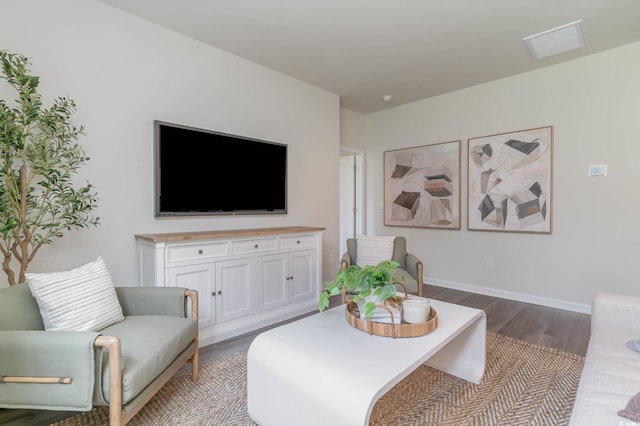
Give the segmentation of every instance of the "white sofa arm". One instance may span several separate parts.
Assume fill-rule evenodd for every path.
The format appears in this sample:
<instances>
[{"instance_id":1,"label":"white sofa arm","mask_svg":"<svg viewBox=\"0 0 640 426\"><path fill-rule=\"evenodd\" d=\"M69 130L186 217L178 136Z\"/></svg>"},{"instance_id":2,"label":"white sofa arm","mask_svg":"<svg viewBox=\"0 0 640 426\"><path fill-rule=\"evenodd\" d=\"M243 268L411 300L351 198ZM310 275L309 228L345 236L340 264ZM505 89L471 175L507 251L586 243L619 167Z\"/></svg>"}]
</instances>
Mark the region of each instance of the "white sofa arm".
<instances>
[{"instance_id":1,"label":"white sofa arm","mask_svg":"<svg viewBox=\"0 0 640 426\"><path fill-rule=\"evenodd\" d=\"M608 293L599 293L594 297L591 316L591 326L592 330L597 328L608 327L621 327L636 330L640 333L640 297L627 296Z\"/></svg>"}]
</instances>

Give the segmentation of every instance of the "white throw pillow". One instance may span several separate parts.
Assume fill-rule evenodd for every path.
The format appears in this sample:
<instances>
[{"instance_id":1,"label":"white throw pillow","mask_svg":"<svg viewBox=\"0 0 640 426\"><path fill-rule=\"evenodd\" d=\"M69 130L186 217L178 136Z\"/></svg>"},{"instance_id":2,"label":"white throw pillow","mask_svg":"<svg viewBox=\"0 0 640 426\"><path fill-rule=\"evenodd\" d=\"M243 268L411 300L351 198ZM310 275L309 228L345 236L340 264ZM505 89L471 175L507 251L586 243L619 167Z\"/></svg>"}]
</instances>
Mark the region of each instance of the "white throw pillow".
<instances>
[{"instance_id":1,"label":"white throw pillow","mask_svg":"<svg viewBox=\"0 0 640 426\"><path fill-rule=\"evenodd\" d=\"M382 261L392 259L395 236L375 236L359 235L356 240L357 242L357 255L356 264L361 267L368 265L376 265Z\"/></svg>"},{"instance_id":2,"label":"white throw pillow","mask_svg":"<svg viewBox=\"0 0 640 426\"><path fill-rule=\"evenodd\" d=\"M49 273L27 273L26 276L30 289L38 304L46 331L97 331L112 324L124 320L122 309L118 300L111 277L102 258L100 257L95 261L69 271Z\"/></svg>"}]
</instances>

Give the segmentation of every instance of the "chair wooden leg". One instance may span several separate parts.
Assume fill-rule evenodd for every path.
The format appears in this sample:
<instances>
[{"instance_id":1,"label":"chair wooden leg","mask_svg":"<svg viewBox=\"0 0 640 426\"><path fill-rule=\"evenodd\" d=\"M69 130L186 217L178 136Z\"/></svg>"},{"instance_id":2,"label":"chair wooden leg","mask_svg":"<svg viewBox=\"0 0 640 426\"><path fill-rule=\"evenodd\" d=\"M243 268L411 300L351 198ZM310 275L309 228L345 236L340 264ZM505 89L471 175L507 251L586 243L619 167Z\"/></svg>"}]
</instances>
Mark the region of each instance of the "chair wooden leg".
<instances>
[{"instance_id":1,"label":"chair wooden leg","mask_svg":"<svg viewBox=\"0 0 640 426\"><path fill-rule=\"evenodd\" d=\"M122 426L125 424L124 419L124 411L122 407L122 388L121 365L121 349L120 338L113 336L98 336L93 344L97 347L105 347L109 354L109 426Z\"/></svg>"},{"instance_id":2,"label":"chair wooden leg","mask_svg":"<svg viewBox=\"0 0 640 426\"><path fill-rule=\"evenodd\" d=\"M199 379L199 335L197 330L196 335L194 339L195 346L195 350L191 358L192 370L192 381L196 383ZM198 295L197 291L193 290L188 290L185 292L185 296L190 298L192 307L191 312L191 317L197 321L199 316L198 309Z\"/></svg>"},{"instance_id":3,"label":"chair wooden leg","mask_svg":"<svg viewBox=\"0 0 640 426\"><path fill-rule=\"evenodd\" d=\"M196 346L195 351L192 356L190 361L191 363L192 376L191 379L193 382L197 382L199 379L199 351L197 345L197 339L196 341Z\"/></svg>"},{"instance_id":4,"label":"chair wooden leg","mask_svg":"<svg viewBox=\"0 0 640 426\"><path fill-rule=\"evenodd\" d=\"M417 272L418 296L421 297L423 296L423 263L418 261L417 266Z\"/></svg>"}]
</instances>

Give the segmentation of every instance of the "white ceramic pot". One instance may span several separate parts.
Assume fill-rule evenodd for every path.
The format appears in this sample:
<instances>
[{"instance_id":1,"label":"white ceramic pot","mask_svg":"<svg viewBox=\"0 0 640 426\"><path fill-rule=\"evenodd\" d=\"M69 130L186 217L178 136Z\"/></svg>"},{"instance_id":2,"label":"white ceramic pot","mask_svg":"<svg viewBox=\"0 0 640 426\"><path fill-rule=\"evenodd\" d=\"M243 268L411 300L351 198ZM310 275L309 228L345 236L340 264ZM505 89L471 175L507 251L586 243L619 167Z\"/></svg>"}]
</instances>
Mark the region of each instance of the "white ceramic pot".
<instances>
[{"instance_id":1,"label":"white ceramic pot","mask_svg":"<svg viewBox=\"0 0 640 426\"><path fill-rule=\"evenodd\" d=\"M402 308L402 313L403 319L406 323L415 324L425 322L428 320L430 303L428 299L408 299L403 301Z\"/></svg>"}]
</instances>

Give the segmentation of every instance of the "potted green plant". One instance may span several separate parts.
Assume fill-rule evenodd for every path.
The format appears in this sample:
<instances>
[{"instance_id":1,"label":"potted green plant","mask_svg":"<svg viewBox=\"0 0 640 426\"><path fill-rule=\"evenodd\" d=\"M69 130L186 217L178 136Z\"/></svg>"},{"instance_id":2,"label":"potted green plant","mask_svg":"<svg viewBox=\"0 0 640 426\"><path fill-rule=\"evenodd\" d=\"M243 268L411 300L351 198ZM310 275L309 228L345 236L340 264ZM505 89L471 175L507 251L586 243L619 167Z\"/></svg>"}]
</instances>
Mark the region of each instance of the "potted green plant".
<instances>
[{"instance_id":1,"label":"potted green plant","mask_svg":"<svg viewBox=\"0 0 640 426\"><path fill-rule=\"evenodd\" d=\"M345 269L342 269L338 272L334 281L330 283L325 283L326 289L321 294L318 306L319 311L322 311L329 306L329 297L341 294L343 291L354 294L353 301L357 303L360 301L360 305L364 310L365 318L370 318L373 314L377 304L380 304L387 300L396 298L396 288L395 284L398 284L398 280L393 274L393 270L399 266L398 262L386 260L374 265L368 265L361 267L355 265L351 265Z\"/></svg>"},{"instance_id":2,"label":"potted green plant","mask_svg":"<svg viewBox=\"0 0 640 426\"><path fill-rule=\"evenodd\" d=\"M49 108L43 107L42 96L38 93L39 77L29 73L29 60L22 55L0 50L0 78L16 91L16 98L10 102L0 98L0 252L3 258L2 269L7 275L10 286L24 281L28 266L41 247L62 236L65 231L98 225L99 219L91 214L97 206L96 194L91 184L76 187L74 176L88 159L77 140L84 134L82 126L76 127L71 120L76 107L74 101L66 97L57 97ZM17 260L17 271L13 269L12 260Z\"/></svg>"}]
</instances>

